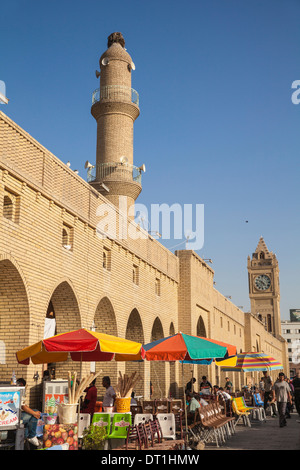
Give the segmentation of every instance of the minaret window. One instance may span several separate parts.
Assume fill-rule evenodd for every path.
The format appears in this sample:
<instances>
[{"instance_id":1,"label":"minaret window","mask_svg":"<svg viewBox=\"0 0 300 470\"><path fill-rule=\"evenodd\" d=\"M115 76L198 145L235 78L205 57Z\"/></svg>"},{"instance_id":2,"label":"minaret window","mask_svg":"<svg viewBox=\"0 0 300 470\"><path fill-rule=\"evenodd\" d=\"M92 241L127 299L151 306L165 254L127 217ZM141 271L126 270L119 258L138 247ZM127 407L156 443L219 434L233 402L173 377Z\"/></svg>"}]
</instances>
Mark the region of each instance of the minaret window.
<instances>
[{"instance_id":1,"label":"minaret window","mask_svg":"<svg viewBox=\"0 0 300 470\"><path fill-rule=\"evenodd\" d=\"M133 283L137 285L139 285L139 270L138 266L134 265L133 266L133 272L132 270L133 276Z\"/></svg>"},{"instance_id":2,"label":"minaret window","mask_svg":"<svg viewBox=\"0 0 300 470\"><path fill-rule=\"evenodd\" d=\"M3 217L8 220L12 221L16 223L18 222L18 217L19 197L13 193L6 189L5 189L4 193L3 202Z\"/></svg>"},{"instance_id":3,"label":"minaret window","mask_svg":"<svg viewBox=\"0 0 300 470\"><path fill-rule=\"evenodd\" d=\"M10 220L14 220L13 219L14 206L13 201L9 196L5 195L4 197L3 210L3 215L6 219Z\"/></svg>"},{"instance_id":4,"label":"minaret window","mask_svg":"<svg viewBox=\"0 0 300 470\"><path fill-rule=\"evenodd\" d=\"M103 268L107 270L107 271L111 271L111 251L109 249L105 248L103 250Z\"/></svg>"},{"instance_id":5,"label":"minaret window","mask_svg":"<svg viewBox=\"0 0 300 470\"><path fill-rule=\"evenodd\" d=\"M162 295L161 294L161 288L160 279L156 278L155 283L155 294L158 296Z\"/></svg>"},{"instance_id":6,"label":"minaret window","mask_svg":"<svg viewBox=\"0 0 300 470\"><path fill-rule=\"evenodd\" d=\"M73 249L73 235L72 228L69 226L65 224L63 224L62 233L62 247L69 251Z\"/></svg>"}]
</instances>

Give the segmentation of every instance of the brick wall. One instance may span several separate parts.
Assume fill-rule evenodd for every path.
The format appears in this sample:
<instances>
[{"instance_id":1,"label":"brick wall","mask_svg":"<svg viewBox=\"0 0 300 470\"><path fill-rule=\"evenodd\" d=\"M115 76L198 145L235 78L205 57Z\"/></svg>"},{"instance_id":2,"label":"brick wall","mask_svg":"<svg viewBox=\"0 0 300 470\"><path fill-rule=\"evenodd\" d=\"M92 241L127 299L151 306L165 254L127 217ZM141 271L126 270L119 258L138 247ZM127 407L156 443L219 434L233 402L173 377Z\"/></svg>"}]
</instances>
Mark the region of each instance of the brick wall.
<instances>
[{"instance_id":1,"label":"brick wall","mask_svg":"<svg viewBox=\"0 0 300 470\"><path fill-rule=\"evenodd\" d=\"M239 350L245 347L247 335L244 313L213 288L213 270L194 252L184 250L173 254L128 219L120 220L119 210L113 207L112 216L116 215L117 230L122 223L144 234L144 238L116 240L97 236L97 208L108 201L4 114L0 112L0 340L5 345L6 364L0 366L0 379L9 380L13 369L28 381L29 388L35 385L33 376L37 369L42 376L42 366L18 366L15 351L42 339L45 317L51 300L55 311L58 333L82 327L90 328L95 323L97 330L146 343L179 331L194 334L203 334L237 344ZM111 375L113 385L119 371L138 370L142 377L136 393L148 397L151 379L156 397L182 392L182 381L180 364L148 363L97 363L104 375ZM57 377L66 377L66 370L79 370L78 363L57 363ZM9 218L3 208L6 194L13 194L15 215ZM70 231L70 248L63 247L63 227ZM185 368L184 384L191 378L191 368ZM138 267L138 283L133 281L133 266ZM208 375L214 381L218 374L213 366ZM99 397L103 394L100 378L97 382ZM206 369L200 368L196 371L198 379ZM37 395L33 392L32 401L37 400ZM84 374L90 365L84 364ZM104 264L104 248L106 256Z\"/></svg>"}]
</instances>

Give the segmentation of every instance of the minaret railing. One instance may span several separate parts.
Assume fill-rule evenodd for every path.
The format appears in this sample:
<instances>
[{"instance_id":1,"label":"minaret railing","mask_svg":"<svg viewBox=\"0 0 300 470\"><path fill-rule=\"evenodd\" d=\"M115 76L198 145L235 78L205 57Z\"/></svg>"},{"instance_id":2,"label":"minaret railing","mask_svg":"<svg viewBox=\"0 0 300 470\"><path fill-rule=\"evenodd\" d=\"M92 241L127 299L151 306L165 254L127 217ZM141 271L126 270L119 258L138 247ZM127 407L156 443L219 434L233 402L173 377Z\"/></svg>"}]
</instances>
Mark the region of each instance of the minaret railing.
<instances>
[{"instance_id":1,"label":"minaret railing","mask_svg":"<svg viewBox=\"0 0 300 470\"><path fill-rule=\"evenodd\" d=\"M139 95L137 91L132 88L126 86L118 85L107 85L109 86L104 86L97 89L93 92L92 97L92 104L101 101L115 101L130 102L139 107Z\"/></svg>"}]
</instances>

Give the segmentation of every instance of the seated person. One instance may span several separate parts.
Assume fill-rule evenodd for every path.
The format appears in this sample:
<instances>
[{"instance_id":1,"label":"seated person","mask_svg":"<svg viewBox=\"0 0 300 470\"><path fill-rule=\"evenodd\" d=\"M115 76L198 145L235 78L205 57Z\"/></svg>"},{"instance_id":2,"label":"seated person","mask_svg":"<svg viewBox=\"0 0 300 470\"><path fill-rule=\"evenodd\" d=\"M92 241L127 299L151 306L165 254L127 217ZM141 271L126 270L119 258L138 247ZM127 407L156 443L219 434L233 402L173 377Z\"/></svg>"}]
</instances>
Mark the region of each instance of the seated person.
<instances>
[{"instance_id":1,"label":"seated person","mask_svg":"<svg viewBox=\"0 0 300 470\"><path fill-rule=\"evenodd\" d=\"M187 416L188 424L190 424L194 422L196 413L198 409L201 406L198 400L196 400L196 399L192 393L188 393L186 396L187 406Z\"/></svg>"},{"instance_id":2,"label":"seated person","mask_svg":"<svg viewBox=\"0 0 300 470\"><path fill-rule=\"evenodd\" d=\"M27 438L28 442L37 447L41 444L40 443L36 435L37 423L41 416L41 412L37 410L33 410L28 406L26 404L25 398L26 390L22 397L21 408L22 412L21 415L21 419L23 422L25 430L25 438ZM17 381L17 385L22 387L26 387L26 380L20 377Z\"/></svg>"},{"instance_id":3,"label":"seated person","mask_svg":"<svg viewBox=\"0 0 300 470\"><path fill-rule=\"evenodd\" d=\"M201 397L202 393L198 394L195 393L194 396L195 399L199 402L201 407L208 405L208 402Z\"/></svg>"},{"instance_id":4,"label":"seated person","mask_svg":"<svg viewBox=\"0 0 300 470\"><path fill-rule=\"evenodd\" d=\"M130 406L136 406L137 404L137 402L135 398L135 393L134 390L131 394L131 399Z\"/></svg>"}]
</instances>

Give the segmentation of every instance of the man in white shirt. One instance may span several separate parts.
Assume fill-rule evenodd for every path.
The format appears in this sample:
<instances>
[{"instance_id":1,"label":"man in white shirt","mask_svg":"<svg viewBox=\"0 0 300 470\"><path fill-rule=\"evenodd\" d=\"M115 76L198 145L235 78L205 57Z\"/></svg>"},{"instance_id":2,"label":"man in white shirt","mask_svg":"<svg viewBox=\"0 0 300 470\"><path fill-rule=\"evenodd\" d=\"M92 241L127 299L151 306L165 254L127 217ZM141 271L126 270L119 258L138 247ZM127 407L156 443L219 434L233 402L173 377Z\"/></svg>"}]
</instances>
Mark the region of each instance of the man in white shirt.
<instances>
[{"instance_id":1,"label":"man in white shirt","mask_svg":"<svg viewBox=\"0 0 300 470\"><path fill-rule=\"evenodd\" d=\"M23 422L25 430L25 437L27 438L28 442L37 447L41 444L40 443L36 435L37 423L41 416L41 411L31 409L26 403L26 397L25 399L26 388L25 389L25 393L22 396L21 403L21 408L22 412L21 414L21 418ZM27 387L26 386L26 380L20 377L17 381L17 385L23 387Z\"/></svg>"},{"instance_id":2,"label":"man in white shirt","mask_svg":"<svg viewBox=\"0 0 300 470\"><path fill-rule=\"evenodd\" d=\"M116 397L115 391L114 390L110 383L110 377L108 376L104 376L102 380L102 384L106 389L105 395L104 395L102 407L113 407L114 405L114 401Z\"/></svg>"},{"instance_id":3,"label":"man in white shirt","mask_svg":"<svg viewBox=\"0 0 300 470\"><path fill-rule=\"evenodd\" d=\"M224 390L223 388L216 385L213 388L215 396L216 394L218 398L219 397L223 398L223 400L230 400L231 398L230 394L225 391Z\"/></svg>"},{"instance_id":4,"label":"man in white shirt","mask_svg":"<svg viewBox=\"0 0 300 470\"><path fill-rule=\"evenodd\" d=\"M290 389L289 385L285 380L285 374L280 371L278 380L275 383L272 389L273 400L277 399L276 400L279 414L279 426L282 427L286 426L286 418L285 418L287 403L292 403L292 398Z\"/></svg>"}]
</instances>

